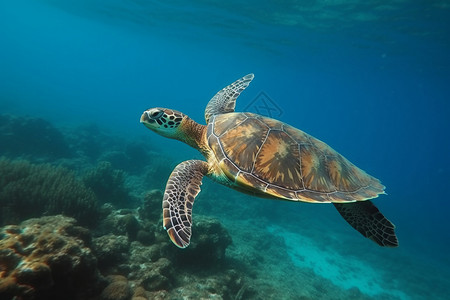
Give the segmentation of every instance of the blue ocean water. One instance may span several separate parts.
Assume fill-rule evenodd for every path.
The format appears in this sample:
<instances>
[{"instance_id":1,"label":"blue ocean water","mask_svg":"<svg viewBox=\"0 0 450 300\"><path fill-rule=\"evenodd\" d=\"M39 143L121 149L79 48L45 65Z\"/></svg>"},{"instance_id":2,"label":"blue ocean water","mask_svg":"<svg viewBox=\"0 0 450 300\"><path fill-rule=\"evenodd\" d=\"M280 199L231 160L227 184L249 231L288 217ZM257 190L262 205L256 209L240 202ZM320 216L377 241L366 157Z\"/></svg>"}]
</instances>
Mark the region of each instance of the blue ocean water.
<instances>
[{"instance_id":1,"label":"blue ocean water","mask_svg":"<svg viewBox=\"0 0 450 300\"><path fill-rule=\"evenodd\" d=\"M320 250L302 237L292 235L297 230L295 220L289 219L285 233L268 223L266 228L283 236L291 250L291 259L296 262L303 243L310 245L302 255L317 273L347 288L356 286L371 296L384 289L382 280L374 286L355 277L340 281L334 275L331 265L345 268L368 255L373 265L358 270L370 278L378 278L377 268L383 271L388 281L396 280L397 284L393 297L409 299L426 299L414 290L408 290L401 282L414 282L424 290L435 290L438 298L449 293L450 241L447 190L450 182L449 143L450 80L450 1L360 1L352 0L330 1L189 1L92 1L16 0L0 2L0 113L44 118L57 126L73 126L85 123L95 123L120 135L147 136L177 162L200 156L195 151L180 143L155 136L139 123L140 114L147 108L158 106L178 109L202 124L205 105L217 91L247 73L255 73L255 79L238 99L237 110L258 110L262 113L277 113L278 118L326 142L357 165L382 181L388 194L374 201L383 213L396 224L400 245L398 249L379 249L369 241L353 253L354 243L345 244L337 258L341 262L327 266L322 258L327 254L313 256ZM348 234L353 243L366 242L327 208L299 204L295 207L261 201L261 213L270 217L272 208L277 205L311 219L300 222L325 233L321 243L327 245L326 239L339 234ZM213 183L206 183L205 192L214 188ZM440 279L420 281L422 276ZM233 223L231 215L225 222Z\"/></svg>"}]
</instances>

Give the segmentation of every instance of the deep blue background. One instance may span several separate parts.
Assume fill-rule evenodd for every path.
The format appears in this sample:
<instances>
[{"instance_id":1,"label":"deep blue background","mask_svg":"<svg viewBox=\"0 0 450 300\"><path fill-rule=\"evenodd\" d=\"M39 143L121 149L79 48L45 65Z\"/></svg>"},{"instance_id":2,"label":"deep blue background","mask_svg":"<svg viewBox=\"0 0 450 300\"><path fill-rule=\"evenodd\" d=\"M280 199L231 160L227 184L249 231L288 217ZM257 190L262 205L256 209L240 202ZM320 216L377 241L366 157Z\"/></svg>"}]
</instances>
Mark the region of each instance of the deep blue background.
<instances>
[{"instance_id":1,"label":"deep blue background","mask_svg":"<svg viewBox=\"0 0 450 300\"><path fill-rule=\"evenodd\" d=\"M281 119L323 140L369 173L381 179L387 187L388 194L375 202L397 226L401 245L428 256L432 255L449 263L450 225L448 191L450 184L449 146L450 78L450 5L448 1L339 1L329 4L325 1L291 1L281 5L274 1L230 1L207 4L202 1L190 1L189 7L181 1L158 2L132 1L42 1L8 0L0 2L0 112L47 118L59 127L94 121L118 133L138 136L149 133L138 122L142 110L156 106L175 108L203 123L203 111L208 101L218 90L247 73L255 72L255 80L239 99L237 109L242 110L263 90L283 111ZM183 160L198 154L182 145L152 136L157 143L166 143L175 150L183 149L178 159Z\"/></svg>"}]
</instances>

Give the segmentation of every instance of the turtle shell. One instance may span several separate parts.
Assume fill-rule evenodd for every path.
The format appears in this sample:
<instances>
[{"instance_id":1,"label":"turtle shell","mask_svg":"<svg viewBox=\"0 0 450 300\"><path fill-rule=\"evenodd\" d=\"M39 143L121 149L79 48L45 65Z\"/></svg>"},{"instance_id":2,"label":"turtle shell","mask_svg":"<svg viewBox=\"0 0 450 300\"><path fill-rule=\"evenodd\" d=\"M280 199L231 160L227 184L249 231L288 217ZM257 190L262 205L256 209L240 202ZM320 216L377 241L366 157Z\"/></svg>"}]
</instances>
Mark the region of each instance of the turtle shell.
<instances>
[{"instance_id":1,"label":"turtle shell","mask_svg":"<svg viewBox=\"0 0 450 300\"><path fill-rule=\"evenodd\" d=\"M207 134L208 143L217 160L219 167L236 188L259 194L296 201L315 202L329 202L342 203L366 200L376 197L384 192L384 187L379 180L369 175L354 165L326 144L298 129L277 120L250 113L228 113L214 116L208 125Z\"/></svg>"}]
</instances>

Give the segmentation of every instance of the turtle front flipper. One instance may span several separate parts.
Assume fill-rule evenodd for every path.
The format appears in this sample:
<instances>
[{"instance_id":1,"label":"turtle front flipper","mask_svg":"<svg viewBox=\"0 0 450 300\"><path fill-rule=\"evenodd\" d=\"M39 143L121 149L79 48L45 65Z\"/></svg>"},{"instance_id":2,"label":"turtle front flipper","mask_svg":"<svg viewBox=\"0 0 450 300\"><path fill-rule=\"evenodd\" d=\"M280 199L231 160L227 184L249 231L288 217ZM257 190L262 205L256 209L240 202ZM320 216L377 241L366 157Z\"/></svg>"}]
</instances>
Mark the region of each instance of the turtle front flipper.
<instances>
[{"instance_id":1,"label":"turtle front flipper","mask_svg":"<svg viewBox=\"0 0 450 300\"><path fill-rule=\"evenodd\" d=\"M381 246L388 247L397 247L399 243L394 231L395 227L378 209L371 201L364 201L363 202L343 203L333 203L336 208L343 218L354 228L364 236L372 240Z\"/></svg>"},{"instance_id":2,"label":"turtle front flipper","mask_svg":"<svg viewBox=\"0 0 450 300\"><path fill-rule=\"evenodd\" d=\"M203 176L208 173L208 164L200 160L189 160L178 164L169 177L166 187L163 200L163 225L173 243L180 248L185 248L189 245L191 236L192 214L192 209L195 198L200 191L200 187Z\"/></svg>"},{"instance_id":3,"label":"turtle front flipper","mask_svg":"<svg viewBox=\"0 0 450 300\"><path fill-rule=\"evenodd\" d=\"M251 73L237 80L231 84L219 91L209 102L205 110L205 115L206 123L209 123L211 116L218 114L222 114L227 113L234 112L236 103L236 100L242 91L247 88L250 83L254 78L254 74Z\"/></svg>"}]
</instances>

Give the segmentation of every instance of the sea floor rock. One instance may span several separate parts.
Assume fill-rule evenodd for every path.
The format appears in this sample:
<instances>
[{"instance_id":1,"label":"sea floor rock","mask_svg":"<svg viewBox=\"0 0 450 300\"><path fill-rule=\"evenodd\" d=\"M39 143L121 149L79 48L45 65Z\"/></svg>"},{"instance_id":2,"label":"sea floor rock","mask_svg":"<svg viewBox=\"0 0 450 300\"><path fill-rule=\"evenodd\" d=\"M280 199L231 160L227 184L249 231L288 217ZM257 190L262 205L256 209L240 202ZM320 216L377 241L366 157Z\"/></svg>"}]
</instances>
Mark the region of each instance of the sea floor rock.
<instances>
[{"instance_id":1,"label":"sea floor rock","mask_svg":"<svg viewBox=\"0 0 450 300\"><path fill-rule=\"evenodd\" d=\"M32 299L36 300L43 299L84 299L99 293L103 287L105 282L97 269L97 260L87 245L90 239L85 228L77 226L75 219L59 215L26 220L19 225L12 225L1 228L0 235L0 294L3 299Z\"/></svg>"},{"instance_id":2,"label":"sea floor rock","mask_svg":"<svg viewBox=\"0 0 450 300\"><path fill-rule=\"evenodd\" d=\"M111 233L117 235L126 235L132 241L137 239L139 231L145 230L147 228L142 228L141 222L136 218L137 214L135 209L122 209L114 210L112 209L110 213L105 216L102 220L100 220L99 225L95 230L95 235L100 236ZM102 206L102 210L107 211L108 207L107 205ZM150 232L150 237L146 238L151 240L153 237Z\"/></svg>"},{"instance_id":3,"label":"sea floor rock","mask_svg":"<svg viewBox=\"0 0 450 300\"><path fill-rule=\"evenodd\" d=\"M103 236L93 239L92 245L92 249L94 253L98 260L98 264L100 269L104 271L116 265L127 261L128 252L130 244L126 236L122 235L107 234Z\"/></svg>"},{"instance_id":4,"label":"sea floor rock","mask_svg":"<svg viewBox=\"0 0 450 300\"><path fill-rule=\"evenodd\" d=\"M132 291L130 286L126 277L118 275L114 276L108 276L107 278L110 282L102 292L100 296L100 300L129 300L132 295Z\"/></svg>"},{"instance_id":5,"label":"sea floor rock","mask_svg":"<svg viewBox=\"0 0 450 300\"><path fill-rule=\"evenodd\" d=\"M180 250L181 249L171 248L176 250L173 258L179 265L194 266L212 265L220 263L225 257L225 253L227 248L232 242L231 236L219 220L213 218L197 215L193 221L191 243L187 248Z\"/></svg>"}]
</instances>

